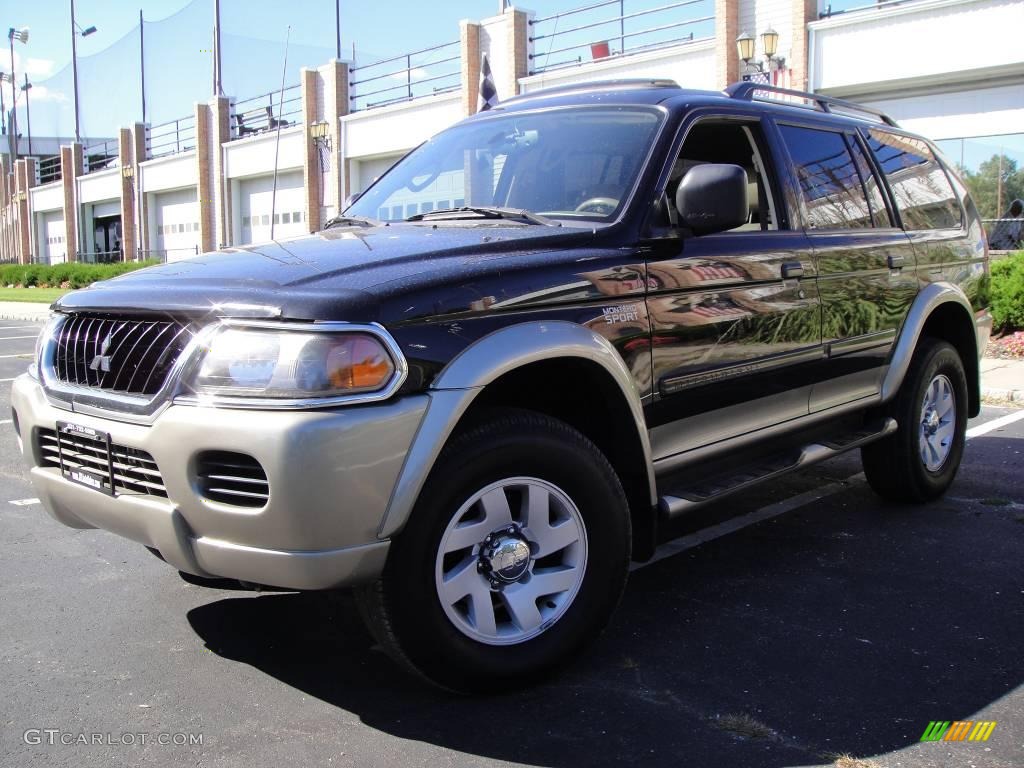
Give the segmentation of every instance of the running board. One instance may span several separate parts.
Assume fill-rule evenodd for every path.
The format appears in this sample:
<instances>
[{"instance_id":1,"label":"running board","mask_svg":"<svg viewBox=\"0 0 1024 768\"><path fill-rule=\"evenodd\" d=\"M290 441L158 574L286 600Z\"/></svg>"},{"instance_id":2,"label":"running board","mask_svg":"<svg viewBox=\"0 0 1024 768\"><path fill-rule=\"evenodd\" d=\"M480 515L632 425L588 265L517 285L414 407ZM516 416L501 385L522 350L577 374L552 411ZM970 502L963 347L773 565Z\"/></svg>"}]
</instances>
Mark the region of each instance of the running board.
<instances>
[{"instance_id":1,"label":"running board","mask_svg":"<svg viewBox=\"0 0 1024 768\"><path fill-rule=\"evenodd\" d=\"M716 501L765 481L820 463L853 449L858 448L895 432L898 426L895 419L887 418L861 429L839 434L834 438L815 442L743 467L731 474L719 476L693 485L672 489L659 498L659 510L662 518L676 518Z\"/></svg>"}]
</instances>

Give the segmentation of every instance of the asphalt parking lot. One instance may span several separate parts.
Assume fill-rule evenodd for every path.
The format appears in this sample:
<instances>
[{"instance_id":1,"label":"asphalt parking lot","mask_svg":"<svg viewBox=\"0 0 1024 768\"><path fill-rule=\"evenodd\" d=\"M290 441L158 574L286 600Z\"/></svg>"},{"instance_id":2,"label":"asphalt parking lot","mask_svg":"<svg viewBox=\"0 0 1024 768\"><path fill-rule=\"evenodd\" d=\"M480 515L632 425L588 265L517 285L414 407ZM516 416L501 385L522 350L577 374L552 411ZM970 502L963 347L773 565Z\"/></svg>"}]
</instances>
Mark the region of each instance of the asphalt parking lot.
<instances>
[{"instance_id":1,"label":"asphalt parking lot","mask_svg":"<svg viewBox=\"0 0 1024 768\"><path fill-rule=\"evenodd\" d=\"M138 545L100 531L74 531L52 521L34 499L10 426L10 381L25 369L37 328L17 321L0 326L0 765L391 766L590 766L615 764L742 767L837 765L845 767L1024 766L1024 422L1024 412L987 407L972 426L964 466L949 496L922 508L886 506L865 486L854 454L728 501L679 532L685 537L660 551L657 560L633 571L622 605L610 629L575 665L544 686L480 699L457 698L432 691L404 674L373 646L349 599L339 596L208 588L189 583ZM997 721L989 741L918 743L931 720Z\"/></svg>"}]
</instances>

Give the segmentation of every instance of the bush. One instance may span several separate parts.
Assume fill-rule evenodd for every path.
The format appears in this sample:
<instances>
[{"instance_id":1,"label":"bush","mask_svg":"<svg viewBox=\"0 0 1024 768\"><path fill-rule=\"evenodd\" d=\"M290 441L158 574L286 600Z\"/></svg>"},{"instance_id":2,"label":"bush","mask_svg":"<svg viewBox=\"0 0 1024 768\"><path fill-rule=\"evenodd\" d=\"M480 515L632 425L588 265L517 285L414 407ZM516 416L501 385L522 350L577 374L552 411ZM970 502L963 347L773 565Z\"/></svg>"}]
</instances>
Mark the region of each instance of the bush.
<instances>
[{"instance_id":1,"label":"bush","mask_svg":"<svg viewBox=\"0 0 1024 768\"><path fill-rule=\"evenodd\" d=\"M123 262L108 264L65 263L49 266L37 264L25 265L8 264L0 266L0 285L66 287L73 289L83 288L97 281L111 278L127 272L158 264L154 259L140 262Z\"/></svg>"},{"instance_id":2,"label":"bush","mask_svg":"<svg viewBox=\"0 0 1024 768\"><path fill-rule=\"evenodd\" d=\"M1019 251L1004 259L991 263L991 307L995 328L1000 331L1011 331L1017 329L1024 329L1024 251Z\"/></svg>"}]
</instances>

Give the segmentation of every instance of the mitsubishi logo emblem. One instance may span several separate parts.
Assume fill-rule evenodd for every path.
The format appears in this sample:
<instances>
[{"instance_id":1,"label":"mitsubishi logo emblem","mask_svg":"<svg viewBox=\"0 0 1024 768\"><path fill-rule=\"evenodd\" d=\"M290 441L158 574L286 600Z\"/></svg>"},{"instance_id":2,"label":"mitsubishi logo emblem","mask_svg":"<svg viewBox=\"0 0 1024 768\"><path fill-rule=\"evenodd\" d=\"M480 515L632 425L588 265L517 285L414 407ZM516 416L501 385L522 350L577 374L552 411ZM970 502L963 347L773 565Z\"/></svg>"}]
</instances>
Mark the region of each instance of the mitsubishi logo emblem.
<instances>
[{"instance_id":1,"label":"mitsubishi logo emblem","mask_svg":"<svg viewBox=\"0 0 1024 768\"><path fill-rule=\"evenodd\" d=\"M112 341L112 334L108 334L102 343L99 354L95 355L89 365L89 368L94 371L100 370L105 373L110 371L110 358L108 354Z\"/></svg>"}]
</instances>

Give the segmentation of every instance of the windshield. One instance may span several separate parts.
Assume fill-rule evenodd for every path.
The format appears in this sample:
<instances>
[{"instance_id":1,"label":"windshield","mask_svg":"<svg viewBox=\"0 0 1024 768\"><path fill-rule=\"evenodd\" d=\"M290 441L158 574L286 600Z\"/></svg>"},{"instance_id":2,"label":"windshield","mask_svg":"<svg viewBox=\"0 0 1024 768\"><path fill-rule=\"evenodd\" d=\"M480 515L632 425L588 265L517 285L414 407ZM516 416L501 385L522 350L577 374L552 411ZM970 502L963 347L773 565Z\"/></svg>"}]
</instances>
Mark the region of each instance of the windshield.
<instances>
[{"instance_id":1,"label":"windshield","mask_svg":"<svg viewBox=\"0 0 1024 768\"><path fill-rule=\"evenodd\" d=\"M624 205L645 160L663 115L651 108L576 108L505 114L461 124L439 134L404 158L344 212L346 216L366 217L384 221L399 221L426 214L433 223L445 217L437 211L463 207L496 207L528 211L550 219L610 222Z\"/></svg>"}]
</instances>

